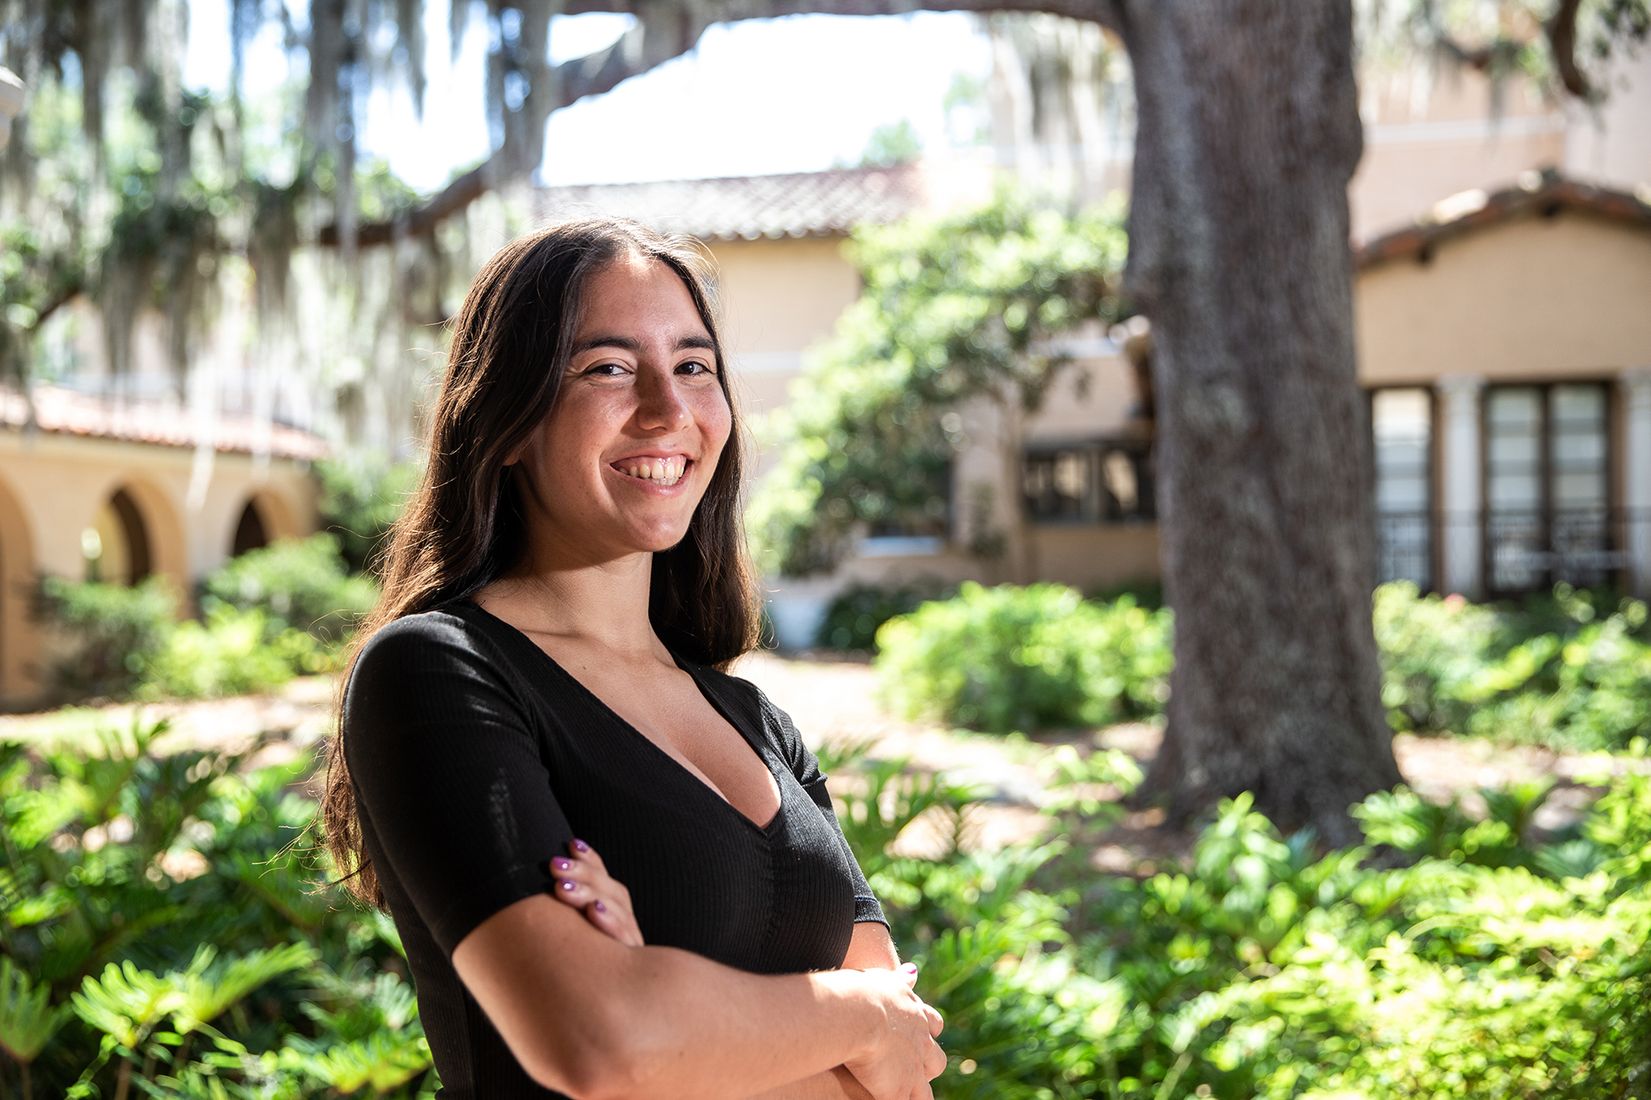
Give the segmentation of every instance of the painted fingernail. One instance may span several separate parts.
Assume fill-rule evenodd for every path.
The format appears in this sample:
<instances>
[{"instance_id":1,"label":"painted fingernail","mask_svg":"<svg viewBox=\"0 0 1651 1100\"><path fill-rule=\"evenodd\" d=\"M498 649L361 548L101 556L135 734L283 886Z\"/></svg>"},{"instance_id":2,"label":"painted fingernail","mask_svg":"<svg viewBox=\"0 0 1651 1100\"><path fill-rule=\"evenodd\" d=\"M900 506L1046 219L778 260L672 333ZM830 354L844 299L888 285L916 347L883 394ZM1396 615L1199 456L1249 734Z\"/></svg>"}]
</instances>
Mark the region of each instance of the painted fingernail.
<instances>
[{"instance_id":1,"label":"painted fingernail","mask_svg":"<svg viewBox=\"0 0 1651 1100\"><path fill-rule=\"evenodd\" d=\"M575 838L572 843L576 851L583 853L590 851L589 847L583 840Z\"/></svg>"},{"instance_id":2,"label":"painted fingernail","mask_svg":"<svg viewBox=\"0 0 1651 1100\"><path fill-rule=\"evenodd\" d=\"M553 866L557 869L563 871L567 871L571 869L572 865L572 861L564 857L557 857L552 860Z\"/></svg>"},{"instance_id":3,"label":"painted fingernail","mask_svg":"<svg viewBox=\"0 0 1651 1100\"><path fill-rule=\"evenodd\" d=\"M572 891L578 888L578 883L573 880L564 880L560 882L561 888L566 891Z\"/></svg>"},{"instance_id":4,"label":"painted fingernail","mask_svg":"<svg viewBox=\"0 0 1651 1100\"><path fill-rule=\"evenodd\" d=\"M599 912L606 912L606 905L599 899L594 902L594 908Z\"/></svg>"}]
</instances>

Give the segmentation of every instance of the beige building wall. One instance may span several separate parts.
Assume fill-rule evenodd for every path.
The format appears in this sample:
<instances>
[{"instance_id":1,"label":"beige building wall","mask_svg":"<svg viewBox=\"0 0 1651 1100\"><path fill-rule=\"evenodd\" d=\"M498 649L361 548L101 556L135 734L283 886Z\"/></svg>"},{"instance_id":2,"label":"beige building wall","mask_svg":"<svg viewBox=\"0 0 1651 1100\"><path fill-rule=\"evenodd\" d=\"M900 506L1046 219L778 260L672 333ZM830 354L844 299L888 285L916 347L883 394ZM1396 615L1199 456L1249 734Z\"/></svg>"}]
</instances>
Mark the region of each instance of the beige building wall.
<instances>
[{"instance_id":1,"label":"beige building wall","mask_svg":"<svg viewBox=\"0 0 1651 1100\"><path fill-rule=\"evenodd\" d=\"M230 558L237 524L247 503L252 502L270 539L310 534L318 527L317 487L305 464L283 459L260 461L247 454L217 453L196 502L191 503L190 489L196 470L194 449L47 433L27 436L15 430L0 431L0 611L0 706L14 708L33 704L42 692L39 666L45 642L27 609L39 577L48 575L79 579L86 575L81 532L99 526L100 514L117 491L124 490L135 504L148 540L151 572L167 579L186 600L196 582ZM124 557L124 548L113 548L112 558Z\"/></svg>"},{"instance_id":2,"label":"beige building wall","mask_svg":"<svg viewBox=\"0 0 1651 1100\"><path fill-rule=\"evenodd\" d=\"M1446 375L1474 375L1500 380L1545 380L1569 375L1598 376L1651 359L1651 234L1582 213L1566 212L1550 218L1531 217L1469 233L1437 245L1430 263L1399 259L1360 272L1355 285L1355 317L1360 379L1367 386L1427 383Z\"/></svg>"}]
</instances>

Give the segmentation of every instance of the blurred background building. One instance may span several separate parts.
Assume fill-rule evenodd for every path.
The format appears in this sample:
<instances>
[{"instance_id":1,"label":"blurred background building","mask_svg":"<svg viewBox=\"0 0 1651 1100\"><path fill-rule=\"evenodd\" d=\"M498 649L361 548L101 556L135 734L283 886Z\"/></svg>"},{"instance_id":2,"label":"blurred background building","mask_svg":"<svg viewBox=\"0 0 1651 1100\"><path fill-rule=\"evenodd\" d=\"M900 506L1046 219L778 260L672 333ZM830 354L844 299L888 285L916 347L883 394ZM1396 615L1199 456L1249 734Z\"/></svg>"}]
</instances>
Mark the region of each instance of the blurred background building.
<instances>
[{"instance_id":1,"label":"blurred background building","mask_svg":"<svg viewBox=\"0 0 1651 1100\"><path fill-rule=\"evenodd\" d=\"M1651 53L1619 61L1601 108L1551 103L1518 84L1426 64L1367 74L1362 83L1365 153L1351 191L1360 380L1369 392L1382 577L1480 597L1531 591L1562 580L1651 591L1651 172ZM307 466L339 439L402 457L416 449L420 386L439 369L439 348L390 349L415 362L393 386L367 383L361 362L338 356L328 375L282 367L274 348L325 349L328 328L251 339L245 317L229 308L192 354L205 366L181 381L169 363L159 312L139 311L117 371L94 304L83 298L67 311L51 383L0 395L0 699L27 697L33 642L25 594L42 573L134 581L155 572L189 586L240 550L316 528L316 488ZM572 212L618 212L703 239L720 267L727 340L748 413L782 408L807 359L860 290L844 246L854 229L982 198L1006 174L1071 204L1128 189L1133 130L1128 74L1095 27L1053 21L990 23L991 77L980 90L985 139L895 164L768 176L546 187L512 197L499 236ZM829 598L851 583L1057 580L1096 590L1158 576L1150 323L1139 317L1108 332L1095 325L1062 340L1075 362L1038 413L1011 426L989 405L962 409L967 441L951 468L949 498L960 503L987 488L994 524L1012 544L990 560L969 553L960 507L948 528L867 530L853 555L829 576L765 580L782 643L807 644ZM0 117L23 107L14 83L0 82ZM758 479L774 456L757 454Z\"/></svg>"}]
</instances>

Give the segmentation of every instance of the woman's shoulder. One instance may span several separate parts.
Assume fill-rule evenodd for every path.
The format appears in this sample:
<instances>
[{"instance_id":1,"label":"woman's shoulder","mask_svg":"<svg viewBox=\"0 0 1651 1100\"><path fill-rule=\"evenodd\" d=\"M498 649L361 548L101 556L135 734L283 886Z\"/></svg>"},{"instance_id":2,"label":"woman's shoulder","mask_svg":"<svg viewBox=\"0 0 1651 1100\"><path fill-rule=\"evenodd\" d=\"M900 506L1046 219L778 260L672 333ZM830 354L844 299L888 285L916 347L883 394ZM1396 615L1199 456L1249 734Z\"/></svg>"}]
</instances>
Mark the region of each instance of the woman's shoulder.
<instances>
[{"instance_id":1,"label":"woman's shoulder","mask_svg":"<svg viewBox=\"0 0 1651 1100\"><path fill-rule=\"evenodd\" d=\"M472 613L461 600L399 616L377 629L361 648L350 668L350 687L388 679L407 691L451 681L510 683L514 664L510 651L480 615Z\"/></svg>"},{"instance_id":2,"label":"woman's shoulder","mask_svg":"<svg viewBox=\"0 0 1651 1100\"><path fill-rule=\"evenodd\" d=\"M460 649L476 649L487 645L487 639L476 620L463 612L463 604L455 602L397 617L376 630L363 646L356 663L393 656L403 657L419 651Z\"/></svg>"}]
</instances>

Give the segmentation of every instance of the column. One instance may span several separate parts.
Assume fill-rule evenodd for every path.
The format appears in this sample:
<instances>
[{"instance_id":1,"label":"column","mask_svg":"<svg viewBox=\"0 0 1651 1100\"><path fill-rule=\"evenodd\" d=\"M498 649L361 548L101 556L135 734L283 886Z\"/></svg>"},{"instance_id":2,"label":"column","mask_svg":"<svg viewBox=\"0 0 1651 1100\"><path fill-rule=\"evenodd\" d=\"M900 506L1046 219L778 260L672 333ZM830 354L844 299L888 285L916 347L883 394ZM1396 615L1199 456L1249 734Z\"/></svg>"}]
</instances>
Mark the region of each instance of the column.
<instances>
[{"instance_id":1,"label":"column","mask_svg":"<svg viewBox=\"0 0 1651 1100\"><path fill-rule=\"evenodd\" d=\"M1482 596L1482 451L1480 435L1480 396L1485 380L1478 376L1454 375L1438 378L1436 385L1441 407L1441 530L1442 566L1439 588L1446 593L1458 593L1471 599Z\"/></svg>"},{"instance_id":2,"label":"column","mask_svg":"<svg viewBox=\"0 0 1651 1100\"><path fill-rule=\"evenodd\" d=\"M1643 598L1651 598L1651 365L1625 369L1619 377L1623 400L1624 450L1624 490L1622 502L1626 512L1627 549L1629 558L1628 590Z\"/></svg>"}]
</instances>

